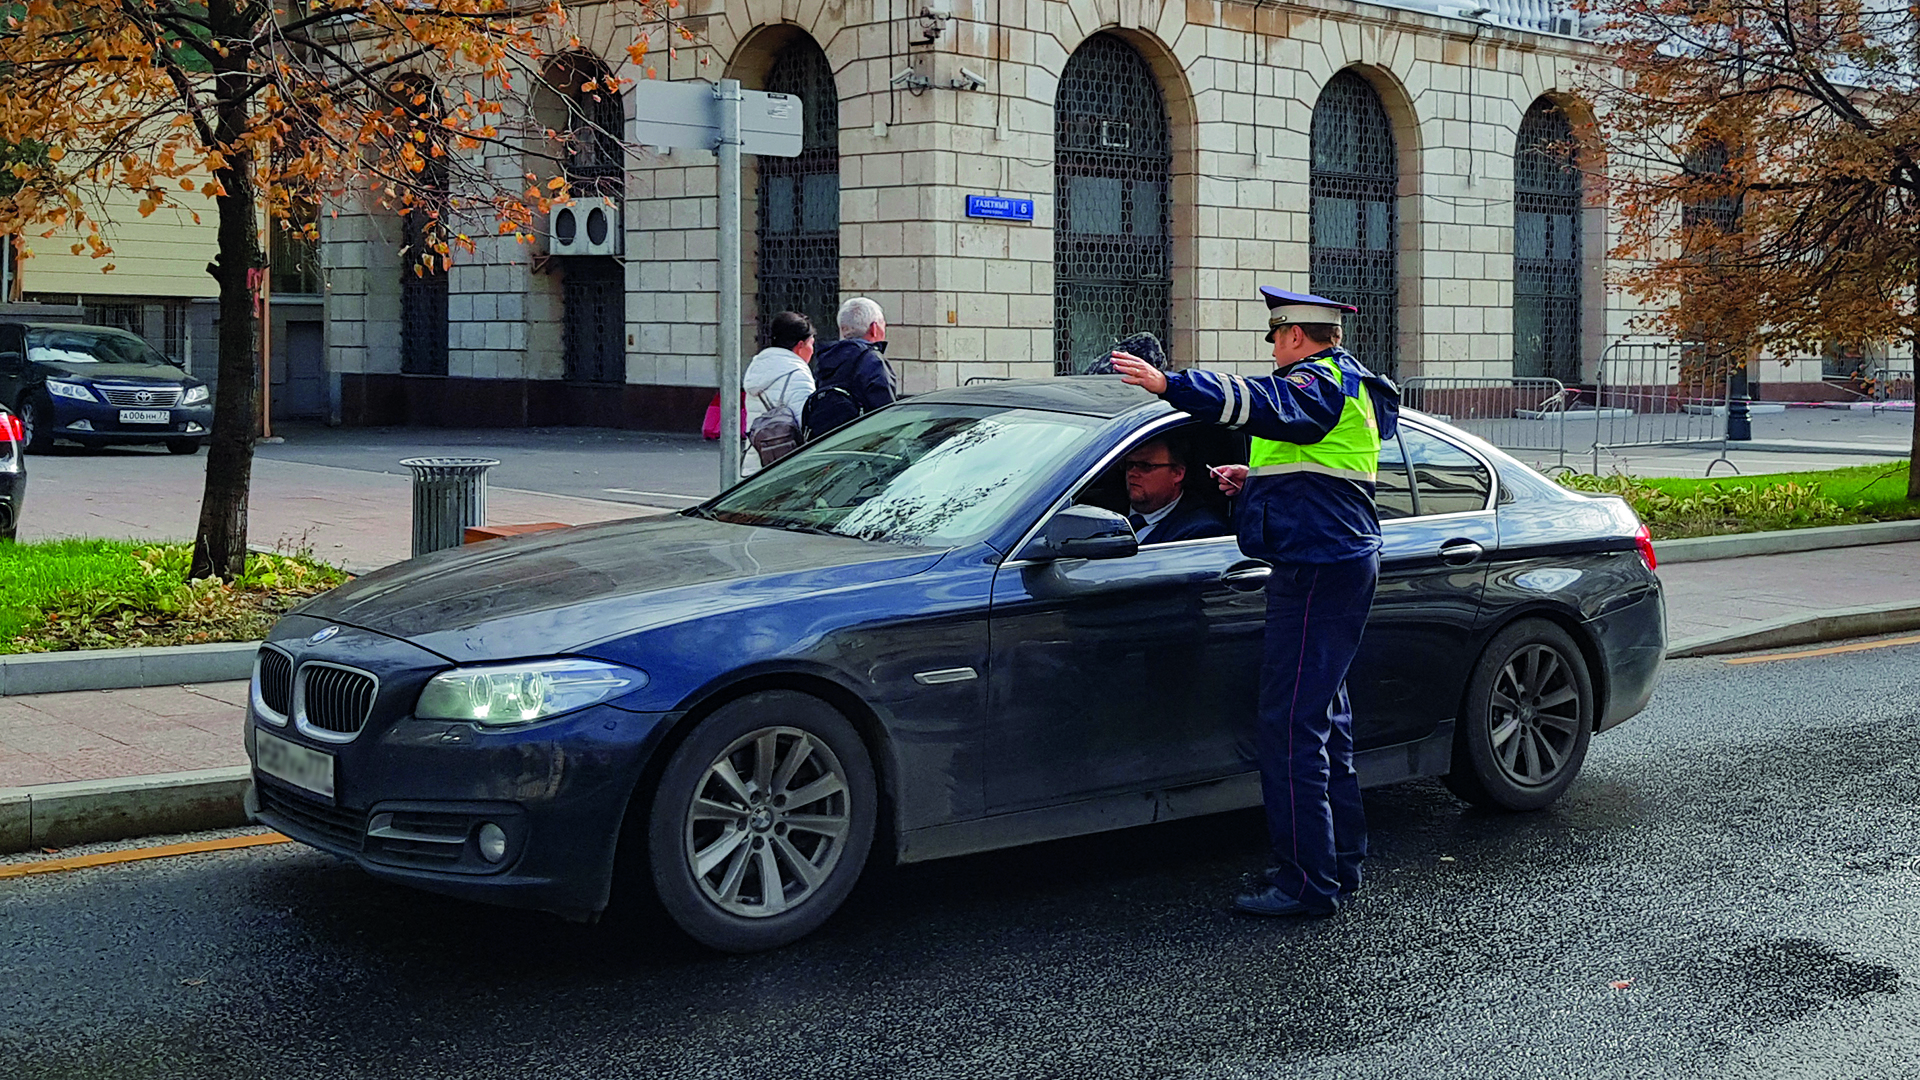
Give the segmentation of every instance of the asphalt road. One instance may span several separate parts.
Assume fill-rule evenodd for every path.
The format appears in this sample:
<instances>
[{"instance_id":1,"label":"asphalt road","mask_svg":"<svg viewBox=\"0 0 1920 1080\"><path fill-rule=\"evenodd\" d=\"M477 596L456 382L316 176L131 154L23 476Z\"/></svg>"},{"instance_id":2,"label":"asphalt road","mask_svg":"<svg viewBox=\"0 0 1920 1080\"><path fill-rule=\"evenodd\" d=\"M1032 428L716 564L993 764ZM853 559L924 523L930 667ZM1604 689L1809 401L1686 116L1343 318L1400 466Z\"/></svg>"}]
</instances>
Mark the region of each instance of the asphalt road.
<instances>
[{"instance_id":1,"label":"asphalt road","mask_svg":"<svg viewBox=\"0 0 1920 1080\"><path fill-rule=\"evenodd\" d=\"M1218 1080L1276 1077L1920 1077L1920 776L1912 744L1920 710L1920 646L1739 666L1709 659L1670 664L1651 710L1595 742L1584 779L1551 811L1517 818L1467 812L1431 782L1369 793L1375 852L1362 898L1334 920L1302 924L1242 920L1223 910L1240 874L1256 865L1259 819L1245 813L877 874L821 933L779 953L750 957L707 956L647 931L571 926L541 916L473 907L379 884L324 856L286 845L0 882L0 1073L14 1080L50 1078L411 1077L457 1078L1170 1077Z\"/></svg>"}]
</instances>

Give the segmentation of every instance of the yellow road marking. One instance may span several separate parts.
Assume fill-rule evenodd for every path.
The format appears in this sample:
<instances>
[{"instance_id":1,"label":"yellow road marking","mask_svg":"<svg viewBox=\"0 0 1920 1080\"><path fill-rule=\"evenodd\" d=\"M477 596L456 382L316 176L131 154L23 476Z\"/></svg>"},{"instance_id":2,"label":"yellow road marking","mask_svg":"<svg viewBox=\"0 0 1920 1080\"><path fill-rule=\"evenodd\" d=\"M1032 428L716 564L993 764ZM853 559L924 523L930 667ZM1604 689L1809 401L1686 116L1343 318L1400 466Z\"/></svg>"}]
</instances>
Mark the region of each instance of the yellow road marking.
<instances>
[{"instance_id":1,"label":"yellow road marking","mask_svg":"<svg viewBox=\"0 0 1920 1080\"><path fill-rule=\"evenodd\" d=\"M288 837L275 833L267 833L150 847L105 852L59 859L54 859L0 866L0 879L81 869L106 865L182 855L245 848L290 842Z\"/></svg>"},{"instance_id":2,"label":"yellow road marking","mask_svg":"<svg viewBox=\"0 0 1920 1080\"><path fill-rule=\"evenodd\" d=\"M1828 656L1901 645L1920 644L1920 636L1907 637L1786 653L1775 653L1730 659L1723 662L1732 665L1739 665L1784 660Z\"/></svg>"}]
</instances>

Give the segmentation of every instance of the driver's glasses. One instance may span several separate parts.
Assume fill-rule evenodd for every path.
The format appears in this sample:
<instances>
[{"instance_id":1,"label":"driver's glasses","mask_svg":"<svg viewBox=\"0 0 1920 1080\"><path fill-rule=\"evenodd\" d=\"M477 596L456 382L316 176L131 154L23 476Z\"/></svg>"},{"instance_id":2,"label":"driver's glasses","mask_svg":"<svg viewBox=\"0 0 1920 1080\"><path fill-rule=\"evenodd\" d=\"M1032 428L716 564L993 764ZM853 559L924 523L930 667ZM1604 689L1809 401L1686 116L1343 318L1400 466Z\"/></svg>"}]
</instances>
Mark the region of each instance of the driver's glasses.
<instances>
[{"instance_id":1,"label":"driver's glasses","mask_svg":"<svg viewBox=\"0 0 1920 1080\"><path fill-rule=\"evenodd\" d=\"M1129 460L1122 462L1125 473L1150 473L1157 470L1171 468L1175 466L1172 462L1159 463L1135 460Z\"/></svg>"}]
</instances>

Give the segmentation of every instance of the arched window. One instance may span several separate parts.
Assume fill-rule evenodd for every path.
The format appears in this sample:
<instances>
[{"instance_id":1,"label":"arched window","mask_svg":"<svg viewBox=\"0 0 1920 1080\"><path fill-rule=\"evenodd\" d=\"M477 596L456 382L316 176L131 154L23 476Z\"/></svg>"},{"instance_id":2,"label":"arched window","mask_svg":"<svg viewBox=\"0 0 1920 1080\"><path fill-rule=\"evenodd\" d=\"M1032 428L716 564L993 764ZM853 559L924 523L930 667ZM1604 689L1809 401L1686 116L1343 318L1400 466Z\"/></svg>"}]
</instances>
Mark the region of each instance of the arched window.
<instances>
[{"instance_id":1,"label":"arched window","mask_svg":"<svg viewBox=\"0 0 1920 1080\"><path fill-rule=\"evenodd\" d=\"M442 220L449 198L449 171L444 158L431 153L438 144L430 142L423 147L424 167L414 175L416 186L402 212L400 367L405 374L446 375L449 369L449 277L443 256L435 249L442 238ZM429 121L441 113L438 91L427 78L409 75L393 83L394 94L399 100L394 109L411 113L410 123Z\"/></svg>"},{"instance_id":2,"label":"arched window","mask_svg":"<svg viewBox=\"0 0 1920 1080\"><path fill-rule=\"evenodd\" d=\"M1378 93L1362 76L1350 70L1337 73L1323 90L1312 112L1310 190L1310 292L1359 307L1358 315L1346 317L1343 339L1346 348L1372 369L1392 377L1398 369L1397 154L1390 120Z\"/></svg>"},{"instance_id":3,"label":"arched window","mask_svg":"<svg viewBox=\"0 0 1920 1080\"><path fill-rule=\"evenodd\" d=\"M1565 112L1550 100L1540 99L1527 111L1520 125L1515 153L1514 328L1516 377L1550 377L1569 383L1581 380L1581 254L1580 221L1582 180L1573 158L1573 128Z\"/></svg>"},{"instance_id":4,"label":"arched window","mask_svg":"<svg viewBox=\"0 0 1920 1080\"><path fill-rule=\"evenodd\" d=\"M1123 40L1107 33L1089 37L1070 57L1061 76L1056 103L1055 276L1055 371L1063 375L1081 370L1123 336L1145 330L1166 339L1170 323L1172 254L1168 207L1172 158L1169 120L1158 82L1143 57Z\"/></svg>"},{"instance_id":5,"label":"arched window","mask_svg":"<svg viewBox=\"0 0 1920 1080\"><path fill-rule=\"evenodd\" d=\"M548 81L566 102L564 173L575 199L624 197L624 108L607 66L596 57L579 52L562 55L548 71ZM625 270L620 261L608 256L569 256L561 269L563 312L562 338L564 379L589 383L621 383L625 381Z\"/></svg>"},{"instance_id":6,"label":"arched window","mask_svg":"<svg viewBox=\"0 0 1920 1080\"><path fill-rule=\"evenodd\" d=\"M791 95L800 100L805 124L802 153L794 158L758 157L757 308L763 333L774 313L790 310L809 315L822 338L834 337L840 290L838 102L835 80L824 53L810 38L798 37L778 52L766 80L766 91Z\"/></svg>"}]
</instances>

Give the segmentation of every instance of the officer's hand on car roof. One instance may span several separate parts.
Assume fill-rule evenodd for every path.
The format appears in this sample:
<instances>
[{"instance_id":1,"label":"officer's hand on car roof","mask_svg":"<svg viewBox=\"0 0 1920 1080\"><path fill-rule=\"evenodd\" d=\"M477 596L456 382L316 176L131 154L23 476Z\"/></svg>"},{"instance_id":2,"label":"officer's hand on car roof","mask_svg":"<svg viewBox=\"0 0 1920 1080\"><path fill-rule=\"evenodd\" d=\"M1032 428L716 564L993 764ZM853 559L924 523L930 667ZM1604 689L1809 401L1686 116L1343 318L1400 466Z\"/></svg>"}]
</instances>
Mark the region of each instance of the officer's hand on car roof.
<instances>
[{"instance_id":1,"label":"officer's hand on car roof","mask_svg":"<svg viewBox=\"0 0 1920 1080\"><path fill-rule=\"evenodd\" d=\"M1111 354L1113 369L1122 376L1125 383L1141 387L1156 395L1164 393L1168 384L1165 374L1141 358L1125 352L1116 351Z\"/></svg>"}]
</instances>

